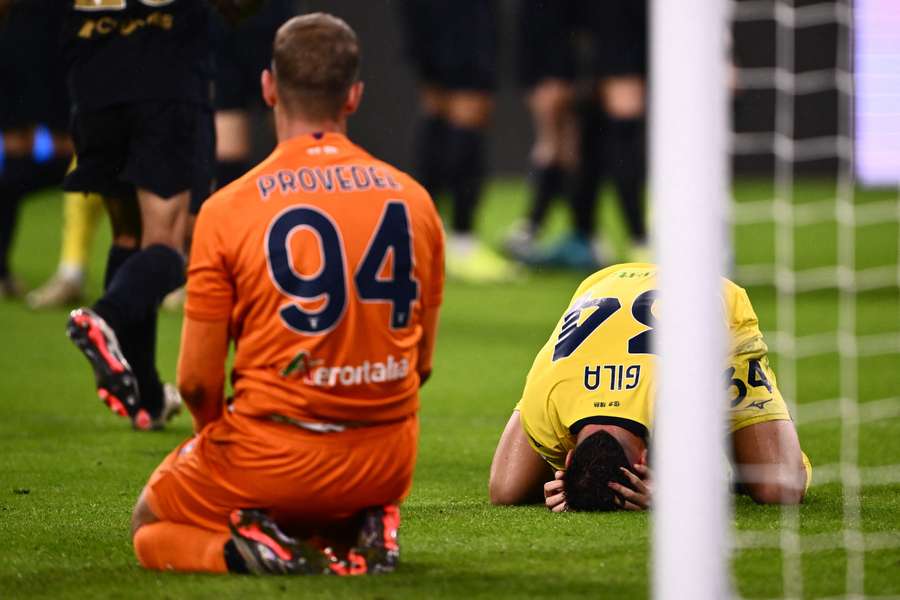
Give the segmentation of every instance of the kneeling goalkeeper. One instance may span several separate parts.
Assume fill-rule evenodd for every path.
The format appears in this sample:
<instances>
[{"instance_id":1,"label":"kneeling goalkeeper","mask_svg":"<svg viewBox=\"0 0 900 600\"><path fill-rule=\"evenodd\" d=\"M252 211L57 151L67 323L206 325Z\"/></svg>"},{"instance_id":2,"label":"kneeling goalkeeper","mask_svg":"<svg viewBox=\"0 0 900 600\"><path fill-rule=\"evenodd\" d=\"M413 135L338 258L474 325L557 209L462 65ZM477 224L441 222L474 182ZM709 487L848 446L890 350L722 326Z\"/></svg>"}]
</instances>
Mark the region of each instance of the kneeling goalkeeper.
<instances>
[{"instance_id":1,"label":"kneeling goalkeeper","mask_svg":"<svg viewBox=\"0 0 900 600\"><path fill-rule=\"evenodd\" d=\"M223 573L352 575L393 571L399 561L399 504L410 490L417 448L419 386L430 375L439 308L443 293L444 232L432 199L414 179L367 153L346 136L348 120L362 102L363 84L358 80L360 48L357 36L345 22L325 13L295 16L280 27L274 41L272 66L261 74L263 98L272 109L279 145L268 158L210 198L199 213L192 245L179 364L179 386L198 433L176 449L155 469L133 512L133 542L140 564L146 568ZM224 401L225 368L229 347L234 348L232 401Z\"/></svg>"},{"instance_id":2,"label":"kneeling goalkeeper","mask_svg":"<svg viewBox=\"0 0 900 600\"><path fill-rule=\"evenodd\" d=\"M584 281L531 367L521 398L507 424L496 449L491 468L489 488L492 503L506 505L543 501L552 511L581 510L647 509L652 497L647 455L652 423L656 370L652 341L656 310L656 265L632 262L603 269ZM722 296L731 339L730 358L724 378L730 390L730 430L736 489L762 504L796 504L802 501L811 477L811 464L801 450L797 433L770 367L758 321L744 289L725 279ZM695 410L689 382L684 382L684 410Z\"/></svg>"}]
</instances>

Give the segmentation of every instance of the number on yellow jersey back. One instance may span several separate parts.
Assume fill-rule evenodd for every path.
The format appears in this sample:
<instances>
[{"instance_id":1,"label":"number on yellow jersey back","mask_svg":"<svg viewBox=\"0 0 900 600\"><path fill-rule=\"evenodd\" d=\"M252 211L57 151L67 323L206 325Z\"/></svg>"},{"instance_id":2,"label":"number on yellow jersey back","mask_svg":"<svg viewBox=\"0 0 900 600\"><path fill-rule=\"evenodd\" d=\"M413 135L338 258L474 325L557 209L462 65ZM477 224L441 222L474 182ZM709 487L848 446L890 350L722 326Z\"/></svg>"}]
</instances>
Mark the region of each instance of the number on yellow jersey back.
<instances>
[{"instance_id":1,"label":"number on yellow jersey back","mask_svg":"<svg viewBox=\"0 0 900 600\"><path fill-rule=\"evenodd\" d=\"M599 327L610 317L621 308L621 301L617 298L610 297L594 299L589 292L574 302L572 308L564 315L563 324L555 345L552 360L556 361L569 356ZM651 311L652 305L656 298L656 290L648 290L636 297L632 303L631 309L632 315L637 322L649 328L628 339L628 354L652 354L651 344L654 321ZM583 311L595 309L579 326L578 322Z\"/></svg>"}]
</instances>

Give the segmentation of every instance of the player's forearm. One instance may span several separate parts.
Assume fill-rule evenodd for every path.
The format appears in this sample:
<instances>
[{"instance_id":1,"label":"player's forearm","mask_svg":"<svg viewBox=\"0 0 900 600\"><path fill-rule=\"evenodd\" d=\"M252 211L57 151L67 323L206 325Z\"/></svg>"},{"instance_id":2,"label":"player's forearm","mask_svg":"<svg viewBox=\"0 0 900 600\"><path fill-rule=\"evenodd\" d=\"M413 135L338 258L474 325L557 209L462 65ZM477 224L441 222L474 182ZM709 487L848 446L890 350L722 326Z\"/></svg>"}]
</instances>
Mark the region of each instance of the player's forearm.
<instances>
[{"instance_id":1,"label":"player's forearm","mask_svg":"<svg viewBox=\"0 0 900 600\"><path fill-rule=\"evenodd\" d=\"M793 505L802 502L808 482L808 474L794 423L789 420L773 420L744 427L732 433L732 440L737 491L750 496L756 503Z\"/></svg>"},{"instance_id":2,"label":"player's forearm","mask_svg":"<svg viewBox=\"0 0 900 600\"><path fill-rule=\"evenodd\" d=\"M220 366L217 373L211 373L208 366L191 365L179 362L178 387L185 404L193 417L195 430L199 431L209 423L219 418L222 414L224 403L224 368Z\"/></svg>"},{"instance_id":3,"label":"player's forearm","mask_svg":"<svg viewBox=\"0 0 900 600\"><path fill-rule=\"evenodd\" d=\"M422 322L423 334L419 344L418 361L417 368L420 378L420 385L424 384L430 376L432 371L432 363L436 341L437 326L439 314L439 307L430 307L423 310Z\"/></svg>"},{"instance_id":4,"label":"player's forearm","mask_svg":"<svg viewBox=\"0 0 900 600\"><path fill-rule=\"evenodd\" d=\"M209 423L214 421L221 417L224 405L224 380L218 384L208 382L204 383L179 378L179 390L185 403L193 418L195 431L200 431Z\"/></svg>"},{"instance_id":5,"label":"player's forearm","mask_svg":"<svg viewBox=\"0 0 900 600\"><path fill-rule=\"evenodd\" d=\"M228 322L213 322L197 321L186 316L184 320L177 378L179 390L194 419L195 429L199 431L207 424L219 418L222 414L224 403L225 366L228 344Z\"/></svg>"},{"instance_id":6,"label":"player's forearm","mask_svg":"<svg viewBox=\"0 0 900 600\"><path fill-rule=\"evenodd\" d=\"M554 479L554 472L547 464L530 446L521 424L519 411L515 410L510 417L498 442L490 469L488 488L491 502L496 505L514 505L539 503L544 501L544 483Z\"/></svg>"}]
</instances>

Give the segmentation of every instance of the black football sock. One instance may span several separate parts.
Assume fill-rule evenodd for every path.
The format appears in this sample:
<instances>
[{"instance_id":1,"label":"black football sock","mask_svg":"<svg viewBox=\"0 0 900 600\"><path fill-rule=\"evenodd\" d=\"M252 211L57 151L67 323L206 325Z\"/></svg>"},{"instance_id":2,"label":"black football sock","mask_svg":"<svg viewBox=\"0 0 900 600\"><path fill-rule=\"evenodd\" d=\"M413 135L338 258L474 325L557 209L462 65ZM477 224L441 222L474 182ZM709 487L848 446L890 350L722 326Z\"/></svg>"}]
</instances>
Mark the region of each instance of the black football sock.
<instances>
[{"instance_id":1,"label":"black football sock","mask_svg":"<svg viewBox=\"0 0 900 600\"><path fill-rule=\"evenodd\" d=\"M122 349L128 361L137 380L140 394L140 406L148 411L152 418L159 418L163 405L163 387L156 366L156 353L158 310L154 307L146 318L130 327L122 343Z\"/></svg>"},{"instance_id":2,"label":"black football sock","mask_svg":"<svg viewBox=\"0 0 900 600\"><path fill-rule=\"evenodd\" d=\"M0 182L0 279L4 279L10 275L9 266L10 253L18 218L18 211L21 198L16 190L12 189Z\"/></svg>"},{"instance_id":3,"label":"black football sock","mask_svg":"<svg viewBox=\"0 0 900 600\"><path fill-rule=\"evenodd\" d=\"M645 173L644 119L609 119L609 143L607 157L611 174L616 187L618 197L632 241L642 243L646 242L646 219L643 192Z\"/></svg>"},{"instance_id":4,"label":"black football sock","mask_svg":"<svg viewBox=\"0 0 900 600\"><path fill-rule=\"evenodd\" d=\"M595 232L598 201L597 194L603 178L605 168L603 150L603 141L605 133L605 120L602 113L592 104L581 108L579 115L581 134L579 146L580 160L579 166L574 176L570 196L570 205L572 210L573 228L577 234L586 239L592 238Z\"/></svg>"},{"instance_id":5,"label":"black football sock","mask_svg":"<svg viewBox=\"0 0 900 600\"><path fill-rule=\"evenodd\" d=\"M594 235L596 227L596 217L599 200L597 196L600 183L600 172L592 169L586 171L579 169L575 176L572 191L570 197L574 231L584 238L590 239Z\"/></svg>"},{"instance_id":6,"label":"black football sock","mask_svg":"<svg viewBox=\"0 0 900 600\"><path fill-rule=\"evenodd\" d=\"M119 269L125 262L129 258L138 252L139 248L131 248L113 244L110 248L108 254L106 269L104 277L104 291L108 289L112 280ZM136 355L139 351L139 346L137 341L133 339L133 327L129 327L126 331L117 331L121 349L126 359L133 369L138 361L136 361ZM141 378L137 376L139 388L141 388ZM142 398L143 400L144 389L139 389Z\"/></svg>"},{"instance_id":7,"label":"black football sock","mask_svg":"<svg viewBox=\"0 0 900 600\"><path fill-rule=\"evenodd\" d=\"M140 399L140 406L148 411L151 417L155 418L159 416L162 406L162 386L155 363L157 312L155 309L151 315L139 322L131 324L123 331L117 331L121 349L130 366L138 384Z\"/></svg>"},{"instance_id":8,"label":"black football sock","mask_svg":"<svg viewBox=\"0 0 900 600\"><path fill-rule=\"evenodd\" d=\"M453 198L453 207L452 230L457 233L470 233L474 226L474 215L481 192L485 174L485 139L484 130L451 126L448 131L448 150L446 158L448 186Z\"/></svg>"},{"instance_id":9,"label":"black football sock","mask_svg":"<svg viewBox=\"0 0 900 600\"><path fill-rule=\"evenodd\" d=\"M534 166L531 171L532 187L532 196L531 209L529 213L529 225L532 231L537 231L543 223L553 200L563 189L566 178L566 173L560 166L553 164L544 166Z\"/></svg>"},{"instance_id":10,"label":"black football sock","mask_svg":"<svg viewBox=\"0 0 900 600\"><path fill-rule=\"evenodd\" d=\"M417 127L414 143L414 172L417 179L433 197L442 192L446 183L445 163L447 159L446 155L449 138L449 124L441 117L433 115L426 115L421 118Z\"/></svg>"},{"instance_id":11,"label":"black football sock","mask_svg":"<svg viewBox=\"0 0 900 600\"><path fill-rule=\"evenodd\" d=\"M22 197L32 189L31 183L36 177L37 173L34 165L30 159L15 158L7 158L3 166L3 170L0 174L0 278L5 278L9 276L9 261L19 215L19 209Z\"/></svg>"},{"instance_id":12,"label":"black football sock","mask_svg":"<svg viewBox=\"0 0 900 600\"><path fill-rule=\"evenodd\" d=\"M106 294L94 306L94 310L107 321L117 334L122 350L132 369L138 384L142 407L154 418L160 415L163 402L163 388L155 365L158 305L167 294L184 283L184 262L180 254L167 246L155 245L139 251L114 246L111 250L108 270L121 260L119 267L114 269Z\"/></svg>"},{"instance_id":13,"label":"black football sock","mask_svg":"<svg viewBox=\"0 0 900 600\"><path fill-rule=\"evenodd\" d=\"M216 162L216 188L220 189L242 176L249 171L250 166L248 161L240 160L225 160Z\"/></svg>"},{"instance_id":14,"label":"black football sock","mask_svg":"<svg viewBox=\"0 0 900 600\"><path fill-rule=\"evenodd\" d=\"M228 540L223 549L226 566L229 573L242 574L249 574L249 570L244 559L241 555L236 546L234 540Z\"/></svg>"},{"instance_id":15,"label":"black football sock","mask_svg":"<svg viewBox=\"0 0 900 600\"><path fill-rule=\"evenodd\" d=\"M109 250L104 278L104 291L108 289L118 269L124 264L126 260L139 251L139 248L133 248L112 244Z\"/></svg>"},{"instance_id":16,"label":"black football sock","mask_svg":"<svg viewBox=\"0 0 900 600\"><path fill-rule=\"evenodd\" d=\"M66 171L68 160L61 158L55 158L45 162L37 163L30 158L15 158L9 157L4 161L2 173L0 173L0 279L9 276L9 258L18 219L18 210L23 197L37 190L60 185Z\"/></svg>"},{"instance_id":17,"label":"black football sock","mask_svg":"<svg viewBox=\"0 0 900 600\"><path fill-rule=\"evenodd\" d=\"M167 246L157 244L138 251L128 258L117 270L103 296L92 307L120 336L127 335L128 330L150 316L151 312L156 309L167 294L181 286L185 280L184 259L180 253Z\"/></svg>"}]
</instances>

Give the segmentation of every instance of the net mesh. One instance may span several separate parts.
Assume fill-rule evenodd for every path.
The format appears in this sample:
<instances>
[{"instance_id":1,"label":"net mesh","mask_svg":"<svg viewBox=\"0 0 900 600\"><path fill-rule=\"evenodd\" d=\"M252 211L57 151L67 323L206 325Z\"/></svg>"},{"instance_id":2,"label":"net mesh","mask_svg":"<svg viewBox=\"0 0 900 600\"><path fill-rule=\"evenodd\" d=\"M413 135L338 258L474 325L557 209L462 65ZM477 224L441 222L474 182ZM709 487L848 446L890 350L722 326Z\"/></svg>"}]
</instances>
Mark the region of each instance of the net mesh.
<instances>
[{"instance_id":1,"label":"net mesh","mask_svg":"<svg viewBox=\"0 0 900 600\"><path fill-rule=\"evenodd\" d=\"M734 277L741 285L770 290L774 296L775 318L762 318L762 324L776 329L764 332L777 365L778 382L803 438L806 428L823 426L831 446L838 449L834 461L811 455L814 466L813 486L839 486L841 497L840 527L831 532L807 532L803 526L803 508L783 507L780 526L769 530L742 530L734 533L735 556L748 549L779 550L782 564L781 596L791 598L809 597L811 572L804 570L804 559L813 552L840 551L846 555L843 598L877 597L866 594L866 558L874 553L900 548L898 525L877 531L863 521L865 491L873 486L896 486L900 481L900 466L897 455L873 462L859 452L872 425L900 418L900 399L889 385L887 397L860 393L860 377L891 377L883 369L900 370L900 303L890 303L900 289L900 190L876 194L860 194L854 174L854 15L851 0L812 3L790 0L738 0L733 3L734 28L769 28L763 36L775 47L764 63L736 67L734 82L738 95L771 105L771 122L768 129L743 125L739 118L731 141L734 160L767 160L771 180L738 197L732 212L736 239L758 237L754 250L735 255ZM830 132L804 124L807 101L817 101L830 107ZM833 306L835 315L812 324L805 309L824 304ZM887 306L895 313L884 317L885 328L871 327L866 312ZM831 54L829 64L811 65L797 58L815 54L817 50ZM833 385L820 385L822 363L832 365ZM742 37L735 34L735 53L740 61ZM872 298L887 298L889 302L868 302Z\"/></svg>"}]
</instances>

